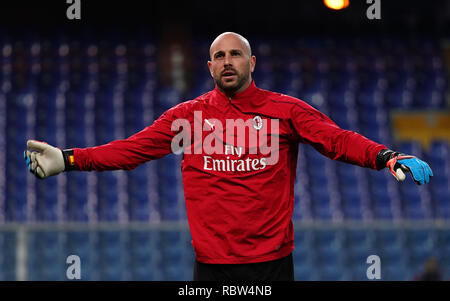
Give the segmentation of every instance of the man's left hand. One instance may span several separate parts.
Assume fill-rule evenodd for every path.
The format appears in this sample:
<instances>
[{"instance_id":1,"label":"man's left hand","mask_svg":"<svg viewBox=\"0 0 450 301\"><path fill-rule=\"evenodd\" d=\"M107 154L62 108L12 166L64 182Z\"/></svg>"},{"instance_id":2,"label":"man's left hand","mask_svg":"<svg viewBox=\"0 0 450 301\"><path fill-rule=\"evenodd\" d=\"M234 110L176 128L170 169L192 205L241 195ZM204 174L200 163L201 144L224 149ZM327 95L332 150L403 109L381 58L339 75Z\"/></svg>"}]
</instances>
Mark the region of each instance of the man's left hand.
<instances>
[{"instance_id":1,"label":"man's left hand","mask_svg":"<svg viewBox=\"0 0 450 301\"><path fill-rule=\"evenodd\" d=\"M405 172L410 172L414 181L419 185L422 185L429 182L431 177L433 176L433 172L428 164L414 156L396 153L387 162L386 167L388 167L392 175L399 181L404 181L406 177Z\"/></svg>"}]
</instances>

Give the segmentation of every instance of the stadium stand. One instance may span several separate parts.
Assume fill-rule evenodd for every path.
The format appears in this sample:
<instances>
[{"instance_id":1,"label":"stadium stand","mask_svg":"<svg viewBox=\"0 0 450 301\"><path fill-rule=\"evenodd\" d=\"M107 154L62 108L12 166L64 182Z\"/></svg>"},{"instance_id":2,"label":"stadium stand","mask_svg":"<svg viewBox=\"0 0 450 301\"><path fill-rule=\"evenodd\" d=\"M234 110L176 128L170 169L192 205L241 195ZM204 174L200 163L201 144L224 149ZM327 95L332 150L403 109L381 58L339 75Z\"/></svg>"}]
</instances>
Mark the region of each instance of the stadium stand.
<instances>
[{"instance_id":1,"label":"stadium stand","mask_svg":"<svg viewBox=\"0 0 450 301\"><path fill-rule=\"evenodd\" d=\"M33 137L63 148L92 146L127 137L149 125L164 111L175 104L202 94L214 87L205 66L208 41L193 40L195 67L191 74L192 86L184 92L160 83L158 64L158 41L147 37L95 39L91 37L71 40L63 36L40 40L29 37L15 38L4 36L0 43L0 152L4 156L0 161L0 187L0 280L66 280L65 265L61 264L70 253L81 257L83 280L191 280L194 255L187 226L179 164L180 156L172 155L129 171L94 173L72 172L42 181L35 180L28 172L21 156L26 140ZM450 160L448 140L435 140L428 147L413 141L396 143L390 121L391 109L448 111L449 82L439 41L423 40L423 47L413 49L409 40L385 40L381 43L363 40L308 39L295 41L251 41L258 62L254 77L259 87L298 97L327 114L341 127L358 132L402 152L414 154L427 160L436 176L429 185L418 187L409 179L400 185L387 172L368 170L329 160L307 145L300 145L294 215L296 227L294 259L296 280L366 280L366 257L377 253L382 259L382 280L411 280L420 270L424 261L431 256L438 258L446 279L450 279L450 228L434 226L438 220L448 224L450 217ZM20 264L17 251L22 239L18 232L27 229L25 239L26 261ZM98 223L117 223L117 228L100 230L94 227ZM87 225L80 229L76 226L57 228L67 222ZM410 220L426 226L401 226ZM379 225L371 227L349 227L347 223L359 225ZM47 227L33 228L35 222L44 223ZM308 223L333 226L307 227ZM24 277L19 264L28 271ZM137 222L141 227L131 228Z\"/></svg>"}]
</instances>

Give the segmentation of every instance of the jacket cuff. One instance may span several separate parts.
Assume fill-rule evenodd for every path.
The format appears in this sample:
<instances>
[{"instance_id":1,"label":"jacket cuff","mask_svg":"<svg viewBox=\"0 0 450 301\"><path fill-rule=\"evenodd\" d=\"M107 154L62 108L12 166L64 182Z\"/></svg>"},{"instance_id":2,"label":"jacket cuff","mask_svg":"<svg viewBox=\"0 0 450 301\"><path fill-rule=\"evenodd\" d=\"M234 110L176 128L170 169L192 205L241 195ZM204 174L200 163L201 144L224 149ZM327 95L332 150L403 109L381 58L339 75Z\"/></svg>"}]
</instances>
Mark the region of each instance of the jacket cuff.
<instances>
[{"instance_id":1,"label":"jacket cuff","mask_svg":"<svg viewBox=\"0 0 450 301\"><path fill-rule=\"evenodd\" d=\"M74 155L74 151L71 149L65 149L67 150L62 150L63 158L64 158L65 170L63 171L67 171L76 170L75 160Z\"/></svg>"},{"instance_id":2,"label":"jacket cuff","mask_svg":"<svg viewBox=\"0 0 450 301\"><path fill-rule=\"evenodd\" d=\"M386 167L387 162L394 156L397 154L397 153L389 149L383 149L377 154L376 161L377 169L380 170Z\"/></svg>"}]
</instances>

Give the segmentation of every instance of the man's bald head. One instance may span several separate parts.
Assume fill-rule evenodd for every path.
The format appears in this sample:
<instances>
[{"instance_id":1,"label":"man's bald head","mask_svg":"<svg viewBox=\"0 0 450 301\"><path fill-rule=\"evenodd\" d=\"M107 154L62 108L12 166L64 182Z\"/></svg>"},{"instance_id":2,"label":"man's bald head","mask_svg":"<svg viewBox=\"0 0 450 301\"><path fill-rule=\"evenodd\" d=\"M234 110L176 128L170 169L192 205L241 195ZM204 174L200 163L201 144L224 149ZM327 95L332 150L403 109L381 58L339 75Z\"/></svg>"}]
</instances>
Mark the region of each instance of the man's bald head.
<instances>
[{"instance_id":1,"label":"man's bald head","mask_svg":"<svg viewBox=\"0 0 450 301\"><path fill-rule=\"evenodd\" d=\"M251 74L254 70L256 59L251 53L250 43L242 36L236 33L230 32L225 32L218 36L212 43L210 47L210 61L208 61L208 66L212 77L220 90L224 92L231 97L236 93L244 90L251 84L252 80Z\"/></svg>"},{"instance_id":2,"label":"man's bald head","mask_svg":"<svg viewBox=\"0 0 450 301\"><path fill-rule=\"evenodd\" d=\"M241 43L242 47L245 51L248 56L251 57L252 53L251 51L251 47L247 39L241 35L233 32L224 32L215 38L210 47L210 56L212 60L213 53L217 50L217 46L221 44L221 42L233 40L237 40Z\"/></svg>"}]
</instances>

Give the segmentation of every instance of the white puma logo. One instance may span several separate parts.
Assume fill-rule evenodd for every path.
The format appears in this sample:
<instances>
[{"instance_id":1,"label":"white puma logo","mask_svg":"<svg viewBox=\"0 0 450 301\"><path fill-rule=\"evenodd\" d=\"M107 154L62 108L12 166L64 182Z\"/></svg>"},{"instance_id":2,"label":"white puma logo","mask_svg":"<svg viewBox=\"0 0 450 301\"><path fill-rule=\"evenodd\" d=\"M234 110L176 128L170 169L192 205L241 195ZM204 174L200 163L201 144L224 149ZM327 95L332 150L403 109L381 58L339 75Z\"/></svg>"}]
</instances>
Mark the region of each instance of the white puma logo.
<instances>
[{"instance_id":1,"label":"white puma logo","mask_svg":"<svg viewBox=\"0 0 450 301\"><path fill-rule=\"evenodd\" d=\"M205 118L205 122L209 125L212 130L214 130L214 127L215 123L212 123L206 119Z\"/></svg>"}]
</instances>

